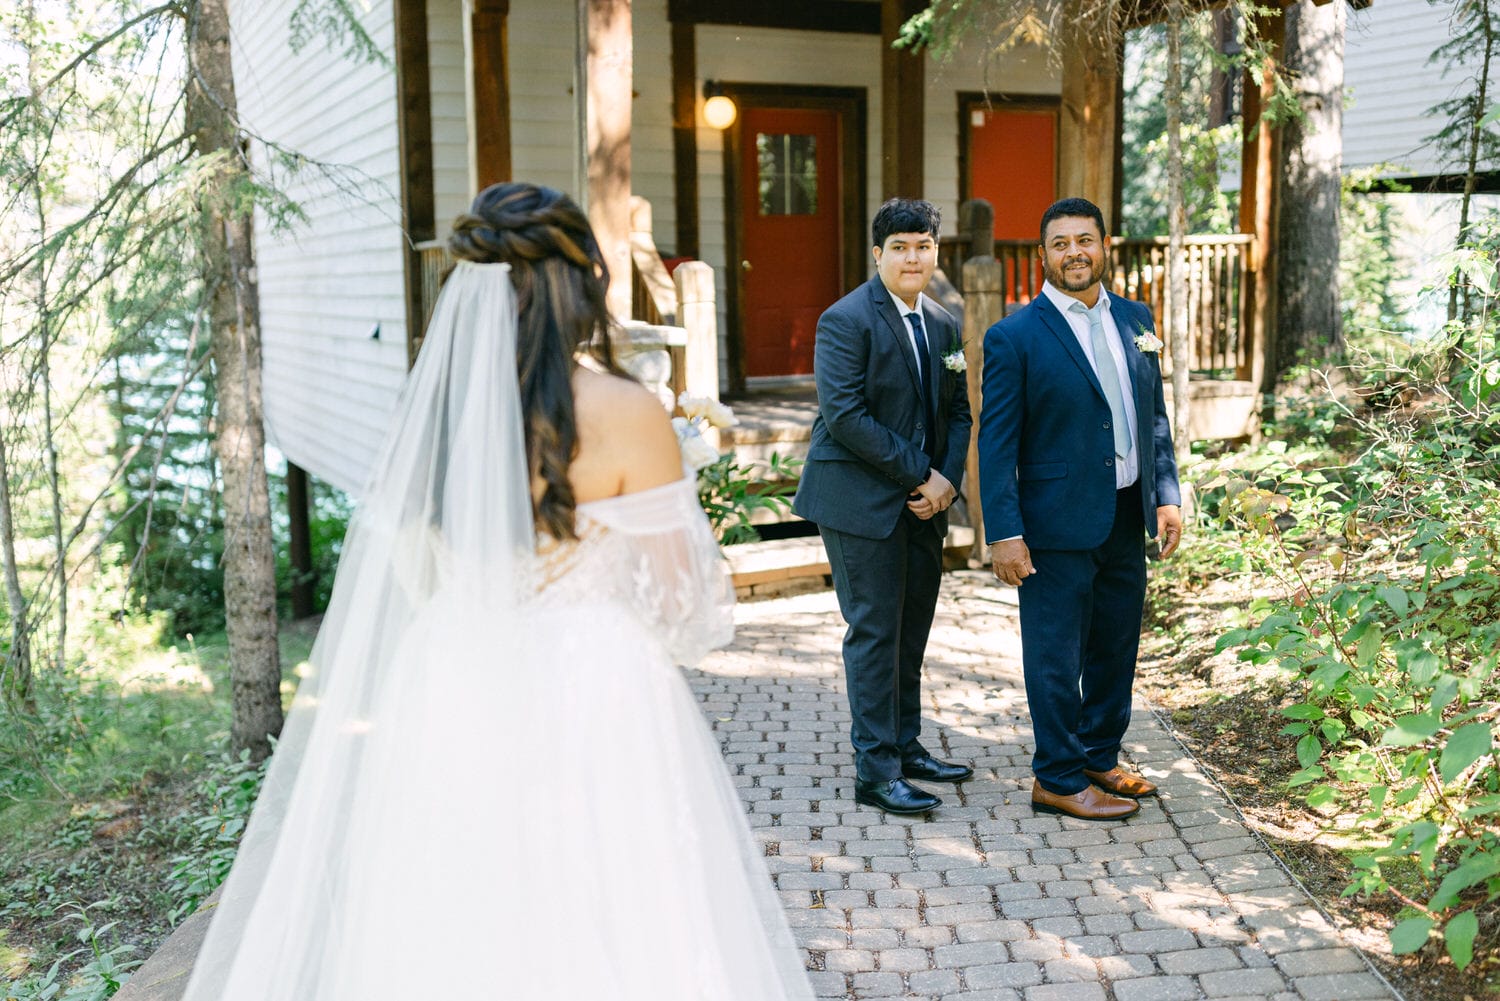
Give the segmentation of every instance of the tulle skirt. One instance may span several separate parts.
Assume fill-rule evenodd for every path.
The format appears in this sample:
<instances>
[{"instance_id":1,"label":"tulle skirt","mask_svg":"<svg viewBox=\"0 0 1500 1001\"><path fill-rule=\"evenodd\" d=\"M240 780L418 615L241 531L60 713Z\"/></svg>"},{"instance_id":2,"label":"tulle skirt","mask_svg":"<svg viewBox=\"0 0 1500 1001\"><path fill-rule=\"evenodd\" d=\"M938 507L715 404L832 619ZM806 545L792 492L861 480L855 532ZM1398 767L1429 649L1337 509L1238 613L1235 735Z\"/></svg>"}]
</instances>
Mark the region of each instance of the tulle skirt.
<instances>
[{"instance_id":1,"label":"tulle skirt","mask_svg":"<svg viewBox=\"0 0 1500 1001\"><path fill-rule=\"evenodd\" d=\"M397 650L397 676L362 720L316 721L303 758L314 778L290 792L275 849L253 894L226 893L226 913L215 917L216 959L195 975L192 997L232 1001L466 998L769 1001L812 996L721 755L685 682L651 633L621 605L522 606L512 622L475 622L473 604L438 601ZM359 744L353 789L320 789L316 779L320 740Z\"/></svg>"}]
</instances>

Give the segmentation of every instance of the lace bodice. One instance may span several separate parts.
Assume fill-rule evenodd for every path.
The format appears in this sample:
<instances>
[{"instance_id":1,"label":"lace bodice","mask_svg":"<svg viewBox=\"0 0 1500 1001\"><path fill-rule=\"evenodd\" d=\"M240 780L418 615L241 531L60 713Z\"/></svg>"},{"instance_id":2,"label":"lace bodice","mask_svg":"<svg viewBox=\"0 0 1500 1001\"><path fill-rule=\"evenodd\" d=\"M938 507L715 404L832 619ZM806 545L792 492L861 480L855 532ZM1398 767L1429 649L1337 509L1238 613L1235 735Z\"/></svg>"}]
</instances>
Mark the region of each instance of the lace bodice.
<instances>
[{"instance_id":1,"label":"lace bodice","mask_svg":"<svg viewBox=\"0 0 1500 1001\"><path fill-rule=\"evenodd\" d=\"M710 651L731 641L733 634L733 591L724 561L690 480L681 480L651 489L581 504L577 509L577 540L543 540L538 546L535 600L546 605L586 605L603 601L623 602L657 634L676 663L693 665Z\"/></svg>"}]
</instances>

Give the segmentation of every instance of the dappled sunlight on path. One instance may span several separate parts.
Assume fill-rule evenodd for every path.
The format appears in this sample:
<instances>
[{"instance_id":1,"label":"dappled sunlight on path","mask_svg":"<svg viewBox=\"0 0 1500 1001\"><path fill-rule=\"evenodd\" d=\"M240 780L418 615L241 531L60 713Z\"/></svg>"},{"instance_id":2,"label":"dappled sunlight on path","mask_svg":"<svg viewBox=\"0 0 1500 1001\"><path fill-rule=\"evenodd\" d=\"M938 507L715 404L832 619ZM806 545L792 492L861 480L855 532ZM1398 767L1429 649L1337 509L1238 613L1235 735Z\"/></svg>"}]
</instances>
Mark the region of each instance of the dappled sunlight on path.
<instances>
[{"instance_id":1,"label":"dappled sunlight on path","mask_svg":"<svg viewBox=\"0 0 1500 1001\"><path fill-rule=\"evenodd\" d=\"M1125 747L1131 763L1163 788L1128 822L1099 824L1035 814L1029 806L1031 735L1020 668L1015 595L981 571L946 574L924 670L924 742L937 756L974 765L975 778L956 787L924 784L946 802L929 816L895 817L853 802L853 768L840 648L844 628L831 591L740 605L736 643L688 674L736 782L821 997L997 1001L1166 1001L1207 997L1339 1001L1397 996L1334 929L1145 707L1138 705Z\"/></svg>"}]
</instances>

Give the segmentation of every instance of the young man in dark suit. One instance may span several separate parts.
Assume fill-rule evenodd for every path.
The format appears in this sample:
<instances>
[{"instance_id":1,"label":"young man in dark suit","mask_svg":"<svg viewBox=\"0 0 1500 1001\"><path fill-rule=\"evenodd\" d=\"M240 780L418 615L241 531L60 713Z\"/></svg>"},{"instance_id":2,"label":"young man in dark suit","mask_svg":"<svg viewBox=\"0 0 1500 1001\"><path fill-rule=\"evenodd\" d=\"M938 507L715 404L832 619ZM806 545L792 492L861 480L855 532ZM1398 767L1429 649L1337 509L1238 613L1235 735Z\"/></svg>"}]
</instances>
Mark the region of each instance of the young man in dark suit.
<instances>
[{"instance_id":1,"label":"young man in dark suit","mask_svg":"<svg viewBox=\"0 0 1500 1001\"><path fill-rule=\"evenodd\" d=\"M994 575L1005 584L1018 586L1025 684L1035 739L1033 808L1093 820L1121 819L1139 810L1138 798L1156 793L1154 784L1119 767L1118 754L1129 719L1146 584L1145 536L1160 536L1163 558L1177 549L1182 530L1179 487L1171 433L1164 403L1158 340L1149 307L1104 292L1109 246L1100 209L1084 199L1070 198L1053 204L1042 216L1040 253L1046 279L1040 296L987 331L979 446L982 504Z\"/></svg>"},{"instance_id":2,"label":"young man in dark suit","mask_svg":"<svg viewBox=\"0 0 1500 1001\"><path fill-rule=\"evenodd\" d=\"M942 800L906 781L960 782L972 776L972 768L935 759L918 740L921 723L920 674L939 587L947 509L956 497L963 472L972 423L962 366L961 331L951 314L923 293L936 265L940 216L934 205L922 200L892 199L881 206L872 224L877 275L830 307L818 320L814 368L820 408L793 510L820 527L846 629L843 650L856 764L855 800L895 813L922 813L939 805Z\"/></svg>"}]
</instances>

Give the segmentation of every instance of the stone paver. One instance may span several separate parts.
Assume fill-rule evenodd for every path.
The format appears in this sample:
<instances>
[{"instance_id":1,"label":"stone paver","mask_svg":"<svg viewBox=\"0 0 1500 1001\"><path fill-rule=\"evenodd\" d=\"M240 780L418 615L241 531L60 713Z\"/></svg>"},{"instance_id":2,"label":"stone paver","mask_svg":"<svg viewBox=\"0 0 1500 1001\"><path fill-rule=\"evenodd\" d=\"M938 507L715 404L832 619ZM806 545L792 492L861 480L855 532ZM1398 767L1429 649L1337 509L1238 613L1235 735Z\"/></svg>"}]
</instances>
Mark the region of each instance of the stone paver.
<instances>
[{"instance_id":1,"label":"stone paver","mask_svg":"<svg viewBox=\"0 0 1500 1001\"><path fill-rule=\"evenodd\" d=\"M978 570L946 573L925 664L923 741L936 756L973 764L975 779L956 787L926 784L946 802L929 816L895 817L852 802L854 772L840 650L844 627L831 591L740 604L736 642L687 675L731 770L819 998L954 1001L1161 1001L1249 997L1282 1001L1358 1001L1400 996L1343 940L1145 706L1138 703L1124 747L1128 762L1158 783L1163 793L1122 824L1098 824L1034 814L1029 805L1031 737L1020 667L1015 595Z\"/></svg>"}]
</instances>

